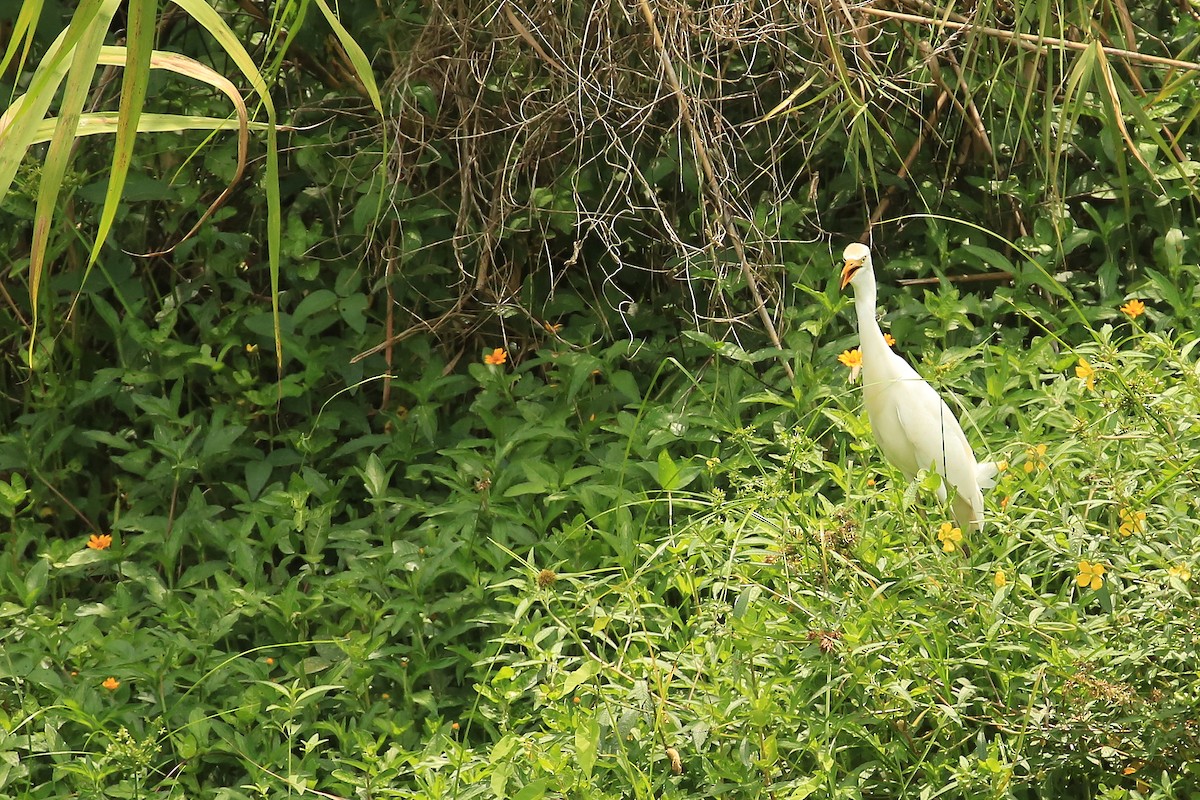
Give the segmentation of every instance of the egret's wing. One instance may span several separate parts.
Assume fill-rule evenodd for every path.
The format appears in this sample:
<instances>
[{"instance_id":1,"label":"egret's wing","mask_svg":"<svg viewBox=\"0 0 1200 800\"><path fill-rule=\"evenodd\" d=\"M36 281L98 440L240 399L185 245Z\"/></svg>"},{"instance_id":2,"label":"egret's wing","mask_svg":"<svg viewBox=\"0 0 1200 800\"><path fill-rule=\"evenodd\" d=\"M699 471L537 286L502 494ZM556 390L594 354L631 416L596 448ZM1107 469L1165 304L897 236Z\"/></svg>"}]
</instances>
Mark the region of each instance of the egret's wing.
<instances>
[{"instance_id":1,"label":"egret's wing","mask_svg":"<svg viewBox=\"0 0 1200 800\"><path fill-rule=\"evenodd\" d=\"M933 469L942 475L945 483L955 487L956 493L953 503L954 517L961 528L982 528L984 512L977 466L973 452L956 418L945 403L929 385L922 382L923 391L912 393L911 403L897 406L897 413L906 436L912 444L919 468ZM938 491L939 500L945 501L947 492L943 484Z\"/></svg>"},{"instance_id":2,"label":"egret's wing","mask_svg":"<svg viewBox=\"0 0 1200 800\"><path fill-rule=\"evenodd\" d=\"M948 454L944 452L943 444L946 428L945 422L949 412L936 392L925 381L905 382L903 401L896 404L896 413L903 433L908 442L919 470L936 467L938 472L943 472L942 465L947 459Z\"/></svg>"},{"instance_id":3,"label":"egret's wing","mask_svg":"<svg viewBox=\"0 0 1200 800\"><path fill-rule=\"evenodd\" d=\"M910 387L907 401L896 406L900 425L911 446L918 469L934 469L962 493L976 485L974 456L958 422L946 404L928 384L923 381ZM943 492L938 493L944 499Z\"/></svg>"}]
</instances>

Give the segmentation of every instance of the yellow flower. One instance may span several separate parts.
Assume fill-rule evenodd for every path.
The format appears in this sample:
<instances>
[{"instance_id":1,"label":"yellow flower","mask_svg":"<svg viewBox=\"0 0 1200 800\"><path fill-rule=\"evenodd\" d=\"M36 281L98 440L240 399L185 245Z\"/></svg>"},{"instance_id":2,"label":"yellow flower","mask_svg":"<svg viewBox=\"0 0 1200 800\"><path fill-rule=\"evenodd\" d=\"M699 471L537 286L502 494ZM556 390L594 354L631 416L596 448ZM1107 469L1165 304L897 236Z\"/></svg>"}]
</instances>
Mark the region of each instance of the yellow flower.
<instances>
[{"instance_id":1,"label":"yellow flower","mask_svg":"<svg viewBox=\"0 0 1200 800\"><path fill-rule=\"evenodd\" d=\"M1139 299L1130 299L1125 305L1121 306L1119 310L1128 316L1133 320L1144 313L1146 308L1145 304Z\"/></svg>"},{"instance_id":2,"label":"yellow flower","mask_svg":"<svg viewBox=\"0 0 1200 800\"><path fill-rule=\"evenodd\" d=\"M1083 380L1087 389L1091 390L1095 390L1095 376L1096 374L1094 369L1087 360L1081 357L1075 369L1076 376Z\"/></svg>"},{"instance_id":3,"label":"yellow flower","mask_svg":"<svg viewBox=\"0 0 1200 800\"><path fill-rule=\"evenodd\" d=\"M1123 508L1119 510L1119 516L1122 521L1119 527L1119 532L1121 536L1127 536L1144 531L1144 523L1147 515L1143 512L1136 512Z\"/></svg>"},{"instance_id":4,"label":"yellow flower","mask_svg":"<svg viewBox=\"0 0 1200 800\"><path fill-rule=\"evenodd\" d=\"M259 348L257 344L245 344L245 352L252 355L257 353Z\"/></svg>"},{"instance_id":5,"label":"yellow flower","mask_svg":"<svg viewBox=\"0 0 1200 800\"><path fill-rule=\"evenodd\" d=\"M890 347L895 345L896 339L889 333L885 333L884 336L885 343Z\"/></svg>"},{"instance_id":6,"label":"yellow flower","mask_svg":"<svg viewBox=\"0 0 1200 800\"><path fill-rule=\"evenodd\" d=\"M120 685L120 681L111 676L110 676L101 683L102 687L110 691L115 691Z\"/></svg>"},{"instance_id":7,"label":"yellow flower","mask_svg":"<svg viewBox=\"0 0 1200 800\"><path fill-rule=\"evenodd\" d=\"M948 522L941 524L937 539L942 543L942 550L945 552L954 552L958 544L962 542L963 536L961 529L953 526Z\"/></svg>"},{"instance_id":8,"label":"yellow flower","mask_svg":"<svg viewBox=\"0 0 1200 800\"><path fill-rule=\"evenodd\" d=\"M1047 450L1047 444L1039 444L1035 447L1027 448L1026 455L1026 460L1023 466L1024 471L1028 474L1036 470L1045 469L1047 465L1044 460Z\"/></svg>"},{"instance_id":9,"label":"yellow flower","mask_svg":"<svg viewBox=\"0 0 1200 800\"><path fill-rule=\"evenodd\" d=\"M484 356L484 363L490 365L501 365L506 363L507 359L507 352L502 348L495 348L491 353Z\"/></svg>"},{"instance_id":10,"label":"yellow flower","mask_svg":"<svg viewBox=\"0 0 1200 800\"><path fill-rule=\"evenodd\" d=\"M86 546L91 549L96 550L103 550L109 548L112 543L112 536L107 534L92 534L89 538Z\"/></svg>"},{"instance_id":11,"label":"yellow flower","mask_svg":"<svg viewBox=\"0 0 1200 800\"><path fill-rule=\"evenodd\" d=\"M860 349L854 348L845 351L838 356L838 361L845 366L850 369L850 381L855 382L862 368L862 353Z\"/></svg>"},{"instance_id":12,"label":"yellow flower","mask_svg":"<svg viewBox=\"0 0 1200 800\"><path fill-rule=\"evenodd\" d=\"M1181 564L1170 567L1168 570L1168 574L1173 577L1179 578L1181 581L1186 582L1190 580L1191 576L1191 572L1190 567L1186 564Z\"/></svg>"},{"instance_id":13,"label":"yellow flower","mask_svg":"<svg viewBox=\"0 0 1200 800\"><path fill-rule=\"evenodd\" d=\"M1104 565L1099 563L1093 564L1085 560L1081 560L1078 565L1078 574L1076 578L1077 585L1080 587L1089 587L1093 590L1099 590L1103 584L1103 576L1105 573L1105 569Z\"/></svg>"},{"instance_id":14,"label":"yellow flower","mask_svg":"<svg viewBox=\"0 0 1200 800\"><path fill-rule=\"evenodd\" d=\"M562 329L563 325L560 323L555 323L545 322L544 325L545 329L549 332L555 334L559 333Z\"/></svg>"},{"instance_id":15,"label":"yellow flower","mask_svg":"<svg viewBox=\"0 0 1200 800\"><path fill-rule=\"evenodd\" d=\"M1004 588L1008 582L1007 576L1003 570L997 570L994 577L994 584L997 589Z\"/></svg>"}]
</instances>

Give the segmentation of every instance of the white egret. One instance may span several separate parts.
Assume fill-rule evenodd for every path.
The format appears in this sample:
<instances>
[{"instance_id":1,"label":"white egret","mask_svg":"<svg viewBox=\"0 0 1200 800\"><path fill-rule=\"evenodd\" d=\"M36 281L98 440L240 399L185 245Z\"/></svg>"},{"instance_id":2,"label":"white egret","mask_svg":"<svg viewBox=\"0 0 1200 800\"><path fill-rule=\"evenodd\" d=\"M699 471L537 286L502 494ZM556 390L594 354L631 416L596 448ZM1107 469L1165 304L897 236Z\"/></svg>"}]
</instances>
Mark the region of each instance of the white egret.
<instances>
[{"instance_id":1,"label":"white egret","mask_svg":"<svg viewBox=\"0 0 1200 800\"><path fill-rule=\"evenodd\" d=\"M938 498L944 503L947 496L946 483L955 488L952 509L957 525L964 530L981 530L984 522L983 489L993 487L999 467L995 462L978 463L957 419L939 395L905 360L890 349L876 319L876 283L869 249L861 243L852 243L844 249L840 287L853 286L861 347L864 402L876 442L887 460L911 480L922 469L933 469L944 478L938 490Z\"/></svg>"}]
</instances>

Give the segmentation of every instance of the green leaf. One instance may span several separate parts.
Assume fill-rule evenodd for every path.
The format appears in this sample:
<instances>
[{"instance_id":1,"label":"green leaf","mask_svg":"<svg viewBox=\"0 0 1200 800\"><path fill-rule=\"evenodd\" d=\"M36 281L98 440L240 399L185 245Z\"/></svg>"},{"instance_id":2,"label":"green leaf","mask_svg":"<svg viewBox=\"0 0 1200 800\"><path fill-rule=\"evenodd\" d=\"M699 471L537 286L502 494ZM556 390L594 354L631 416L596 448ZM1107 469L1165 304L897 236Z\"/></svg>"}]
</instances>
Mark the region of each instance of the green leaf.
<instances>
[{"instance_id":1,"label":"green leaf","mask_svg":"<svg viewBox=\"0 0 1200 800\"><path fill-rule=\"evenodd\" d=\"M597 759L601 735L601 730L598 719L594 716L590 716L577 724L574 737L579 768L585 779L590 778Z\"/></svg>"},{"instance_id":2,"label":"green leaf","mask_svg":"<svg viewBox=\"0 0 1200 800\"><path fill-rule=\"evenodd\" d=\"M666 491L673 491L679 488L679 484L680 470L665 449L661 450L657 462L657 468L655 477L660 487Z\"/></svg>"},{"instance_id":3,"label":"green leaf","mask_svg":"<svg viewBox=\"0 0 1200 800\"><path fill-rule=\"evenodd\" d=\"M92 249L88 259L89 268L95 263L114 221L131 161L134 144L149 82L150 64L154 41L157 0L131 0L127 5L126 61L124 66L113 160L109 174L108 187Z\"/></svg>"},{"instance_id":4,"label":"green leaf","mask_svg":"<svg viewBox=\"0 0 1200 800\"><path fill-rule=\"evenodd\" d=\"M592 660L587 660L580 667L568 675L563 687L562 692L562 697L568 697L572 696L578 687L598 675L601 670L601 666L599 662Z\"/></svg>"},{"instance_id":5,"label":"green leaf","mask_svg":"<svg viewBox=\"0 0 1200 800\"><path fill-rule=\"evenodd\" d=\"M513 800L538 800L546 795L546 791L551 781L545 777L534 781L523 787L518 793L513 796Z\"/></svg>"}]
</instances>

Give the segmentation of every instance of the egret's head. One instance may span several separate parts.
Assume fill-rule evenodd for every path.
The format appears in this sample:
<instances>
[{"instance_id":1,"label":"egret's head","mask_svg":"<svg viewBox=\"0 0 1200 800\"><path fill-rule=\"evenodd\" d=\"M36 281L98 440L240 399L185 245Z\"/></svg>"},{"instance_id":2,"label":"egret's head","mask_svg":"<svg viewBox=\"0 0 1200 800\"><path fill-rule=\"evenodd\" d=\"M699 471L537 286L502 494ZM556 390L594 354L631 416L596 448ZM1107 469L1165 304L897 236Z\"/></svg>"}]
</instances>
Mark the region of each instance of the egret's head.
<instances>
[{"instance_id":1,"label":"egret's head","mask_svg":"<svg viewBox=\"0 0 1200 800\"><path fill-rule=\"evenodd\" d=\"M852 282L856 275L865 268L868 274L871 270L870 250L862 243L852 243L846 247L843 253L844 267L841 273L840 288L844 290L847 285Z\"/></svg>"}]
</instances>

